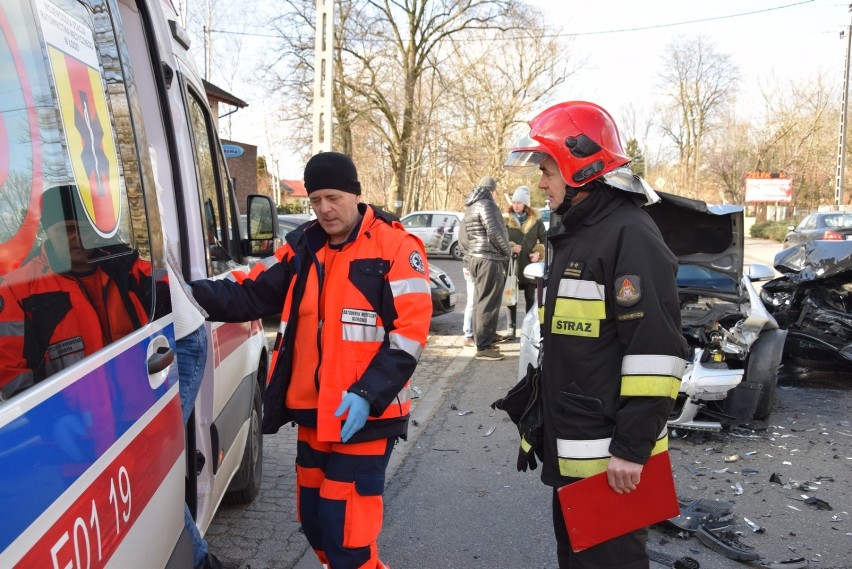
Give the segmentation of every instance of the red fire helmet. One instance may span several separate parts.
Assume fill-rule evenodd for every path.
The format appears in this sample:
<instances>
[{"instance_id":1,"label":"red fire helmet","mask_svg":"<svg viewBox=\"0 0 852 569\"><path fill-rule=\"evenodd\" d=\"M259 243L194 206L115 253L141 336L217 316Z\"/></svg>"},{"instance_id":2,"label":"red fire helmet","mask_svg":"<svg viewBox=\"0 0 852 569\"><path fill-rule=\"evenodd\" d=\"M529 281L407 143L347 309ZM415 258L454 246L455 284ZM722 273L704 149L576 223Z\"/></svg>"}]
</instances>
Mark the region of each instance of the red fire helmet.
<instances>
[{"instance_id":1,"label":"red fire helmet","mask_svg":"<svg viewBox=\"0 0 852 569\"><path fill-rule=\"evenodd\" d=\"M530 134L517 143L503 167L507 169L520 172L539 165L548 154L556 161L563 178L569 186L580 187L603 175L629 163L630 159L623 149L615 122L607 111L598 105L583 101L570 101L557 104L547 109L530 121Z\"/></svg>"}]
</instances>

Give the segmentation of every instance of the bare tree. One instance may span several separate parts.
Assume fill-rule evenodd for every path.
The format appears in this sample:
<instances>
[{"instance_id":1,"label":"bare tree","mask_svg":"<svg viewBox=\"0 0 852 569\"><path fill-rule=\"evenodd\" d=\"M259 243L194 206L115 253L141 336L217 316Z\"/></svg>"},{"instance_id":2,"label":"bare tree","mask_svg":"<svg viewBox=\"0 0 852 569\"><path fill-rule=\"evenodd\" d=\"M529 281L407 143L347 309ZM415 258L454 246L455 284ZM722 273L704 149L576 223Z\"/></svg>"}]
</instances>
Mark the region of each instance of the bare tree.
<instances>
[{"instance_id":1,"label":"bare tree","mask_svg":"<svg viewBox=\"0 0 852 569\"><path fill-rule=\"evenodd\" d=\"M739 79L739 70L729 55L718 52L714 44L700 36L695 38L678 37L668 45L659 79L662 88L669 102L668 111L663 118L662 131L677 145L680 167L679 184L684 188L688 187L693 192L698 191L699 175L702 163L701 150L707 136L717 128L724 109L733 99Z\"/></svg>"},{"instance_id":2,"label":"bare tree","mask_svg":"<svg viewBox=\"0 0 852 569\"><path fill-rule=\"evenodd\" d=\"M829 87L830 83L824 74L819 74L806 81L796 80L783 85L776 84L764 92L765 106L764 128L759 130L756 145L758 152L756 169L784 171L794 178L794 207L813 208L822 203L832 203L834 195L833 159L825 160L836 155L836 131L839 112L836 89Z\"/></svg>"}]
</instances>

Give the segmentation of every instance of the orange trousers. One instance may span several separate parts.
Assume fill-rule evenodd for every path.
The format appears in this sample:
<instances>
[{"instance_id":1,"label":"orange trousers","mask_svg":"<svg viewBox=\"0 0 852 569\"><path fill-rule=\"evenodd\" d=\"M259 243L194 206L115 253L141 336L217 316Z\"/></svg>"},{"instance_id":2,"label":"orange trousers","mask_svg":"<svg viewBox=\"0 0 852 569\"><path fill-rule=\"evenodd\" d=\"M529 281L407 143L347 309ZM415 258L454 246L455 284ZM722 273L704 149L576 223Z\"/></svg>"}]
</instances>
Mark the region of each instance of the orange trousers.
<instances>
[{"instance_id":1,"label":"orange trousers","mask_svg":"<svg viewBox=\"0 0 852 569\"><path fill-rule=\"evenodd\" d=\"M331 443L317 441L317 430L299 425L296 463L297 485L297 512L304 532L318 559L331 569L381 569L386 567L378 558L377 541L383 522L383 495L386 469L395 442L395 438L357 443Z\"/></svg>"}]
</instances>

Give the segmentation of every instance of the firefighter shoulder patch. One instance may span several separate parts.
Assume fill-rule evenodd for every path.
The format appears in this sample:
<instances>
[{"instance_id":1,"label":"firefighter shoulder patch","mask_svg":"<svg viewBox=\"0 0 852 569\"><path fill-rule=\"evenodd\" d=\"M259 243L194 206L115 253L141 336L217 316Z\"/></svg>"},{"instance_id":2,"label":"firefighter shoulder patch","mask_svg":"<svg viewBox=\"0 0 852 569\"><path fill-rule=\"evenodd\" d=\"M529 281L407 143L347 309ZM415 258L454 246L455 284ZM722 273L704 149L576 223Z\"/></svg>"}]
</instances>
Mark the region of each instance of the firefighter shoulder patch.
<instances>
[{"instance_id":1,"label":"firefighter shoulder patch","mask_svg":"<svg viewBox=\"0 0 852 569\"><path fill-rule=\"evenodd\" d=\"M425 274L425 268L422 257L418 251L412 251L409 257L409 262L412 268L422 274Z\"/></svg>"},{"instance_id":2,"label":"firefighter shoulder patch","mask_svg":"<svg viewBox=\"0 0 852 569\"><path fill-rule=\"evenodd\" d=\"M637 275L625 275L615 279L615 289L616 293L615 298L616 303L620 306L629 307L638 303L642 299L641 282L641 278Z\"/></svg>"}]
</instances>

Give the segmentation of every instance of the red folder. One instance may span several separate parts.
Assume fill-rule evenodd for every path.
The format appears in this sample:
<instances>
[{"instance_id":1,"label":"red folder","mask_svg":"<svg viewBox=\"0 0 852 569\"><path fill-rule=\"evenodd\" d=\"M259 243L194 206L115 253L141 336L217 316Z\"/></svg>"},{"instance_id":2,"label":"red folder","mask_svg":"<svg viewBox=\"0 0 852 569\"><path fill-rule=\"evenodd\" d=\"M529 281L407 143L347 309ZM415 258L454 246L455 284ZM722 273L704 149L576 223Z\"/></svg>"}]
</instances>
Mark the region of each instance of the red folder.
<instances>
[{"instance_id":1,"label":"red folder","mask_svg":"<svg viewBox=\"0 0 852 569\"><path fill-rule=\"evenodd\" d=\"M618 494L612 490L607 481L606 472L570 484L558 489L558 495L573 551L578 552L608 540L680 514L668 450L652 456L643 467L641 478L636 490L623 494Z\"/></svg>"}]
</instances>

